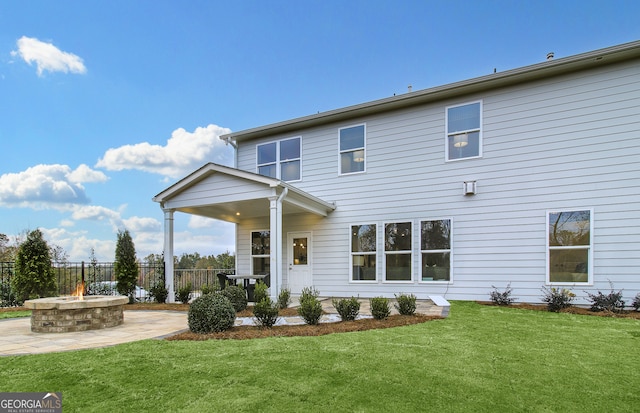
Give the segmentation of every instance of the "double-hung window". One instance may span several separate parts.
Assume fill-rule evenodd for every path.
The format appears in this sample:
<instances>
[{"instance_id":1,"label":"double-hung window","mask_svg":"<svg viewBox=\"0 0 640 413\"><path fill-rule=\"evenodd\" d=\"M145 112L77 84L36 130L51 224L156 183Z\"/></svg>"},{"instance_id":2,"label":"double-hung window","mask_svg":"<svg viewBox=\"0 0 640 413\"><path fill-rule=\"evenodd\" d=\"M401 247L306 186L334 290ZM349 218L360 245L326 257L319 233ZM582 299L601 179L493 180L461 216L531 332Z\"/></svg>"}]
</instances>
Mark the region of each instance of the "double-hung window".
<instances>
[{"instance_id":1,"label":"double-hung window","mask_svg":"<svg viewBox=\"0 0 640 413\"><path fill-rule=\"evenodd\" d=\"M385 236L384 240L385 248L385 281L412 281L412 222L400 222L398 223L389 223L385 224Z\"/></svg>"},{"instance_id":2,"label":"double-hung window","mask_svg":"<svg viewBox=\"0 0 640 413\"><path fill-rule=\"evenodd\" d=\"M376 264L377 242L377 233L375 224L369 224L365 225L351 225L351 281L376 281Z\"/></svg>"},{"instance_id":3,"label":"double-hung window","mask_svg":"<svg viewBox=\"0 0 640 413\"><path fill-rule=\"evenodd\" d=\"M251 267L252 274L266 275L270 274L270 231L266 230L267 231L255 231L251 232L251 261L252 269Z\"/></svg>"},{"instance_id":4,"label":"double-hung window","mask_svg":"<svg viewBox=\"0 0 640 413\"><path fill-rule=\"evenodd\" d=\"M570 210L568 211L552 211L547 213L547 242L548 248L547 263L547 279L549 283L588 283L592 282L591 272L592 264L592 210Z\"/></svg>"},{"instance_id":5,"label":"double-hung window","mask_svg":"<svg viewBox=\"0 0 640 413\"><path fill-rule=\"evenodd\" d=\"M257 172L262 175L280 179L284 181L297 181L301 179L301 137L295 137L278 141L257 145Z\"/></svg>"},{"instance_id":6,"label":"double-hung window","mask_svg":"<svg viewBox=\"0 0 640 413\"><path fill-rule=\"evenodd\" d=\"M421 248L421 281L451 281L451 219L421 221L420 226L421 232L420 236Z\"/></svg>"},{"instance_id":7,"label":"double-hung window","mask_svg":"<svg viewBox=\"0 0 640 413\"><path fill-rule=\"evenodd\" d=\"M446 109L446 160L454 160L479 157L482 155L482 133L481 129L482 121L482 103L481 101L466 104L448 107Z\"/></svg>"},{"instance_id":8,"label":"double-hung window","mask_svg":"<svg viewBox=\"0 0 640 413\"><path fill-rule=\"evenodd\" d=\"M361 172L365 172L365 139L366 129L364 124L339 129L339 145L340 167L340 174L347 174Z\"/></svg>"}]
</instances>

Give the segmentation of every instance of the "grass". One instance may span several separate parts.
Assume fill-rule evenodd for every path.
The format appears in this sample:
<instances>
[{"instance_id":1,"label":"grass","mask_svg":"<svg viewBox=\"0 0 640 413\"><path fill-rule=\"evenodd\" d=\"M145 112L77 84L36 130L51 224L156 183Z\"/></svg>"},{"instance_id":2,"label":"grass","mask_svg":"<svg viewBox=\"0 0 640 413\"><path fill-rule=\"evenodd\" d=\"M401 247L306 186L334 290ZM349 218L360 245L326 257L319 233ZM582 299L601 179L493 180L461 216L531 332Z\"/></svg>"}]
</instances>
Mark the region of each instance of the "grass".
<instances>
[{"instance_id":1,"label":"grass","mask_svg":"<svg viewBox=\"0 0 640 413\"><path fill-rule=\"evenodd\" d=\"M28 311L24 310L25 311L22 310L18 311L4 311L0 312L0 319L16 318L21 317L29 317L31 316L31 312L29 309Z\"/></svg>"},{"instance_id":2,"label":"grass","mask_svg":"<svg viewBox=\"0 0 640 413\"><path fill-rule=\"evenodd\" d=\"M148 340L99 349L62 353L6 357L0 358L0 389L5 392L40 391L62 391L64 412L200 411L359 412L375 411L492 412L546 412L635 411L640 405L640 394L637 390L640 374L640 320L606 318L487 306L469 302L453 302L449 318L405 327L313 337L270 338L251 340L170 341Z\"/></svg>"}]
</instances>

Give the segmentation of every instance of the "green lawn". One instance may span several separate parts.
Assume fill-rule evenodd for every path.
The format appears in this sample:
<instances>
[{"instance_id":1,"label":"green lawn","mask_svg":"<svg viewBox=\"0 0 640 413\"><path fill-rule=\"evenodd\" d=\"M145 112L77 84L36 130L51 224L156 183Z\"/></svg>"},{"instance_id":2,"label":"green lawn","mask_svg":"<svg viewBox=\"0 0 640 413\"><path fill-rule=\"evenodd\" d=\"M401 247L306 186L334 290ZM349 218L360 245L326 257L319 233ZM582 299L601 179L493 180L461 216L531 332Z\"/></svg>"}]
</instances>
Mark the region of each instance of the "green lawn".
<instances>
[{"instance_id":1,"label":"green lawn","mask_svg":"<svg viewBox=\"0 0 640 413\"><path fill-rule=\"evenodd\" d=\"M31 316L31 311L29 310L27 311L18 311L0 312L0 319L14 318L21 317L27 317Z\"/></svg>"},{"instance_id":2,"label":"green lawn","mask_svg":"<svg viewBox=\"0 0 640 413\"><path fill-rule=\"evenodd\" d=\"M314 412L630 412L640 410L640 321L636 320L573 315L484 306L468 302L453 302L449 318L408 327L316 337L277 338L240 341L174 342L148 340L101 349L73 352L0 358L0 391L62 391L64 412L128 412L132 411L169 412L243 411Z\"/></svg>"}]
</instances>

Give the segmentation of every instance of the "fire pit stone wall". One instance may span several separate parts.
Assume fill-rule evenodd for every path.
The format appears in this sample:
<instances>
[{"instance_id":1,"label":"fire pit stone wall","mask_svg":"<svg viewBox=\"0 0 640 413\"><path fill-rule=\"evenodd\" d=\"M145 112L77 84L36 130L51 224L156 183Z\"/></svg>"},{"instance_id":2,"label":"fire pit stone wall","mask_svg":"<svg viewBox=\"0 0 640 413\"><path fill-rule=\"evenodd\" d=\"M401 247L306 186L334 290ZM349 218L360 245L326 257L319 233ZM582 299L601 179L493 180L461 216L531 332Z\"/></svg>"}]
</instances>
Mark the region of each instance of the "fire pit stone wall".
<instances>
[{"instance_id":1,"label":"fire pit stone wall","mask_svg":"<svg viewBox=\"0 0 640 413\"><path fill-rule=\"evenodd\" d=\"M114 327L123 323L123 305L129 302L128 297L118 296L85 296L82 300L77 297L50 297L25 301L25 307L32 309L31 324L31 331L42 333L58 333L84 331Z\"/></svg>"}]
</instances>

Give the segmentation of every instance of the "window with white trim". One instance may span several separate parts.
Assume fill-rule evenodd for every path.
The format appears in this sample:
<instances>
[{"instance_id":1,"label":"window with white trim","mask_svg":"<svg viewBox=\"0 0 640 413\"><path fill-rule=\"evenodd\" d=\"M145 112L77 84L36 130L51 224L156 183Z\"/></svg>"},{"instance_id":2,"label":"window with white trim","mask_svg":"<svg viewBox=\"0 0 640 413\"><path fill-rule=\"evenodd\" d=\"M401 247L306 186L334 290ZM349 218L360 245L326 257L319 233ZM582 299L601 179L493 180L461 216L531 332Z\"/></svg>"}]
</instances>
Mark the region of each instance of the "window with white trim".
<instances>
[{"instance_id":1,"label":"window with white trim","mask_svg":"<svg viewBox=\"0 0 640 413\"><path fill-rule=\"evenodd\" d=\"M451 281L451 219L442 219L438 220L420 221L421 265L421 281L429 282L432 281Z\"/></svg>"},{"instance_id":2,"label":"window with white trim","mask_svg":"<svg viewBox=\"0 0 640 413\"><path fill-rule=\"evenodd\" d=\"M386 223L385 226L384 242L385 246L385 281L412 281L412 222L400 222L398 223Z\"/></svg>"},{"instance_id":3,"label":"window with white trim","mask_svg":"<svg viewBox=\"0 0 640 413\"><path fill-rule=\"evenodd\" d=\"M592 210L566 210L564 211L551 211L547 213L547 243L548 247L547 262L547 279L549 283L591 283L592 241Z\"/></svg>"},{"instance_id":4,"label":"window with white trim","mask_svg":"<svg viewBox=\"0 0 640 413\"><path fill-rule=\"evenodd\" d=\"M351 225L351 281L375 281L377 277L376 270L377 238L376 224L368 224L364 225Z\"/></svg>"},{"instance_id":5,"label":"window with white trim","mask_svg":"<svg viewBox=\"0 0 640 413\"><path fill-rule=\"evenodd\" d=\"M258 275L266 275L270 274L270 231L267 230L263 231L255 231L251 232L251 273Z\"/></svg>"},{"instance_id":6,"label":"window with white trim","mask_svg":"<svg viewBox=\"0 0 640 413\"><path fill-rule=\"evenodd\" d=\"M291 138L257 145L257 172L262 175L280 179L284 181L297 181L301 179L301 137Z\"/></svg>"},{"instance_id":7,"label":"window with white trim","mask_svg":"<svg viewBox=\"0 0 640 413\"><path fill-rule=\"evenodd\" d=\"M339 145L340 167L340 174L347 174L361 172L365 172L365 141L366 129L364 124L339 129Z\"/></svg>"},{"instance_id":8,"label":"window with white trim","mask_svg":"<svg viewBox=\"0 0 640 413\"><path fill-rule=\"evenodd\" d=\"M482 101L447 107L446 110L446 160L455 160L479 157L482 155L482 133L481 129L482 121Z\"/></svg>"}]
</instances>

